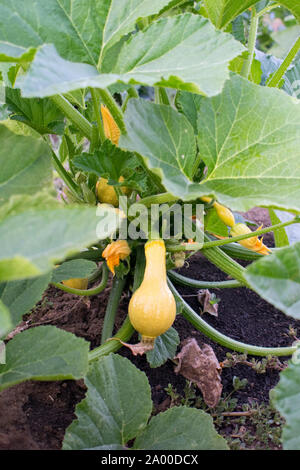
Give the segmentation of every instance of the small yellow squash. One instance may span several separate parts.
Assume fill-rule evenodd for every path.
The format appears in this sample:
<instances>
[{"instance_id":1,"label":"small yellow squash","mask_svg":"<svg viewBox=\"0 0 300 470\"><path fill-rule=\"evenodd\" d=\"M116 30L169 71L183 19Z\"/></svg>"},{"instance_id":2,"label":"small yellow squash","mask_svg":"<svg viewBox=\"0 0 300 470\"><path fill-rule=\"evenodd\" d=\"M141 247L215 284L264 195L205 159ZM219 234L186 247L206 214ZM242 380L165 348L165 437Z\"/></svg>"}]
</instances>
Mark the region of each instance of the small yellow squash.
<instances>
[{"instance_id":1,"label":"small yellow squash","mask_svg":"<svg viewBox=\"0 0 300 470\"><path fill-rule=\"evenodd\" d=\"M135 292L132 297L129 304L129 317L133 326L142 336L142 342L154 342L155 338L167 331L172 325L175 319L176 313L176 303L172 293L167 284L166 269L166 262L165 258L166 252L165 245L162 240L156 240L152 241L148 241L145 246L146 265L143 282Z\"/></svg>"}]
</instances>

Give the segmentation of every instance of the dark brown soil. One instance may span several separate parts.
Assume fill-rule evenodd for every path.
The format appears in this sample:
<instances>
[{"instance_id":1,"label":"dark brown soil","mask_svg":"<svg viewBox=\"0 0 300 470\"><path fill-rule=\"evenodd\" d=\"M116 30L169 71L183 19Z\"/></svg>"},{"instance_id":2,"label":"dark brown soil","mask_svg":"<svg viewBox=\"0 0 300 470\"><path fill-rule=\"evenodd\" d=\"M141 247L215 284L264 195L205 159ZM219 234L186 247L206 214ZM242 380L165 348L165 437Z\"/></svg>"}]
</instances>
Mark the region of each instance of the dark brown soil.
<instances>
[{"instance_id":1,"label":"dark brown soil","mask_svg":"<svg viewBox=\"0 0 300 470\"><path fill-rule=\"evenodd\" d=\"M31 381L13 387L0 393L0 450L13 449L60 449L65 430L75 417L74 411L77 403L81 401L85 393L84 381L36 382ZM220 299L218 318L205 313L203 318L221 332L237 340L260 346L282 346L291 345L295 339L291 336L291 328L300 330L300 322L286 316L246 288L213 290ZM32 327L42 324L51 324L80 336L91 342L92 349L99 345L103 318L108 296L109 288L89 302L50 287L31 315L26 317L22 327ZM223 396L227 395L233 391L233 377L245 378L249 381L245 389L233 393L239 405L268 403L269 391L278 383L279 371L269 368L264 374L258 374L249 366L239 364L222 370ZM133 357L128 349L122 348L119 353L131 359L134 364L146 373L152 389L152 397L157 411L163 411L171 401L165 390L170 383L179 393L183 393L187 382L183 377L174 373L174 365L171 360L156 370L150 368L145 357ZM199 254L189 259L189 264L179 272L195 279L203 279L212 281L226 279L225 275ZM185 320L182 316L178 315L175 325L182 341L188 337L195 337L200 344L204 342L211 345L220 361L225 360L228 350L212 342ZM195 311L200 311L195 290L185 287L178 287L180 292ZM127 312L128 297L124 296L120 304L117 328L121 324ZM233 427L224 432L232 433ZM136 342L136 334L131 341ZM273 243L271 237L268 245Z\"/></svg>"}]
</instances>

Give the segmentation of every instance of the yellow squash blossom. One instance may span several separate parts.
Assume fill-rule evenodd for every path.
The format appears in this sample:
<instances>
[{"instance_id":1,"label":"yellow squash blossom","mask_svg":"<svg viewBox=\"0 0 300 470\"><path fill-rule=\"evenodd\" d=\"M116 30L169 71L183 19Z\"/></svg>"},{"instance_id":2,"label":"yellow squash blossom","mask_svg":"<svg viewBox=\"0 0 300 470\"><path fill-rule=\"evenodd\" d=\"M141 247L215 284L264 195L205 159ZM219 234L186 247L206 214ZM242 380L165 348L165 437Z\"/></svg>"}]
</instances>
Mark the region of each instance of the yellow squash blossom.
<instances>
[{"instance_id":1,"label":"yellow squash blossom","mask_svg":"<svg viewBox=\"0 0 300 470\"><path fill-rule=\"evenodd\" d=\"M119 240L113 242L106 246L105 250L103 251L102 256L106 259L107 265L111 272L115 275L115 269L114 271L115 266L119 266L120 262L120 260L124 260L131 252L131 251L128 244L126 240Z\"/></svg>"},{"instance_id":2,"label":"yellow squash blossom","mask_svg":"<svg viewBox=\"0 0 300 470\"><path fill-rule=\"evenodd\" d=\"M238 243L247 248L260 254L265 255L269 254L271 251L267 246L263 244L263 238L259 239L256 235L252 237L247 239L241 240ZM238 223L233 226L229 234L233 237L246 234L251 233L251 231L248 226L242 223ZM263 227L261 226L257 229L259 230Z\"/></svg>"},{"instance_id":3,"label":"yellow squash blossom","mask_svg":"<svg viewBox=\"0 0 300 470\"><path fill-rule=\"evenodd\" d=\"M235 225L235 220L233 215L231 211L226 207L215 201L213 204L213 206L216 210L218 216L227 226L232 227ZM206 196L201 198L202 201L209 203L212 201L212 198Z\"/></svg>"},{"instance_id":4,"label":"yellow squash blossom","mask_svg":"<svg viewBox=\"0 0 300 470\"><path fill-rule=\"evenodd\" d=\"M101 113L103 121L104 131L106 138L108 139L117 146L119 142L120 134L120 130L114 119L111 114L108 108L102 105L101 106Z\"/></svg>"}]
</instances>

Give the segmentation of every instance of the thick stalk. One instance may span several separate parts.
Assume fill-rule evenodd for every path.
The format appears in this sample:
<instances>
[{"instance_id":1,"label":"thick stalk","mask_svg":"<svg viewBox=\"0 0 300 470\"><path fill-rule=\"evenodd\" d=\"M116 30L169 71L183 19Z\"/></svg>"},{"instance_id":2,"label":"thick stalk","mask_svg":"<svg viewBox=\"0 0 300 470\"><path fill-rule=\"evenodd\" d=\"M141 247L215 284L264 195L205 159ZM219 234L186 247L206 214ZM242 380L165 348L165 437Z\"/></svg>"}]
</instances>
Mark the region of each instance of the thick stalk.
<instances>
[{"instance_id":1,"label":"thick stalk","mask_svg":"<svg viewBox=\"0 0 300 470\"><path fill-rule=\"evenodd\" d=\"M235 280L221 281L211 282L213 281L206 281L191 279L180 274L174 271L170 270L168 273L168 277L176 283L180 285L186 286L199 289L203 289L230 288L234 288L241 287L245 284L240 283L240 282Z\"/></svg>"},{"instance_id":2,"label":"thick stalk","mask_svg":"<svg viewBox=\"0 0 300 470\"><path fill-rule=\"evenodd\" d=\"M107 284L108 278L108 270L106 266L107 265L103 263L102 268L102 278L100 284L95 287L89 289L83 290L85 289L78 289L72 288L63 284L53 282L52 285L53 285L59 289L69 293L81 296L91 296L96 295L102 292L105 288Z\"/></svg>"},{"instance_id":3,"label":"thick stalk","mask_svg":"<svg viewBox=\"0 0 300 470\"><path fill-rule=\"evenodd\" d=\"M280 66L275 73L271 75L270 79L267 81L266 85L269 87L278 87L282 78L285 74L289 66L290 66L298 52L300 48L300 37L298 37L296 41L283 61Z\"/></svg>"},{"instance_id":4,"label":"thick stalk","mask_svg":"<svg viewBox=\"0 0 300 470\"><path fill-rule=\"evenodd\" d=\"M100 101L99 97L98 90L93 88L90 88L94 111L96 118L97 122L97 126L100 142L103 143L106 139L102 123L100 107Z\"/></svg>"},{"instance_id":5,"label":"thick stalk","mask_svg":"<svg viewBox=\"0 0 300 470\"><path fill-rule=\"evenodd\" d=\"M118 331L115 336L105 343L89 352L88 359L89 357L89 361L93 361L101 357L117 351L122 347L122 343L120 341L124 342L128 342L135 331L131 324L128 316L127 316L122 326Z\"/></svg>"},{"instance_id":6,"label":"thick stalk","mask_svg":"<svg viewBox=\"0 0 300 470\"><path fill-rule=\"evenodd\" d=\"M163 194L159 194L146 197L140 200L139 203L145 205L145 207L150 207L152 203L153 204L159 204L175 202L175 201L179 200L179 198L168 193L161 193Z\"/></svg>"},{"instance_id":7,"label":"thick stalk","mask_svg":"<svg viewBox=\"0 0 300 470\"><path fill-rule=\"evenodd\" d=\"M139 98L138 92L136 90L132 85L127 91L127 95L122 105L122 112L125 113L129 99L134 98Z\"/></svg>"},{"instance_id":8,"label":"thick stalk","mask_svg":"<svg viewBox=\"0 0 300 470\"><path fill-rule=\"evenodd\" d=\"M99 89L99 94L102 101L107 107L112 115L122 134L126 132L125 124L124 123L123 112L109 92L108 90L104 89Z\"/></svg>"},{"instance_id":9,"label":"thick stalk","mask_svg":"<svg viewBox=\"0 0 300 470\"><path fill-rule=\"evenodd\" d=\"M75 108L72 105L66 98L61 95L56 95L51 97L52 100L56 105L65 115L82 133L85 136L91 141L93 140L93 127L87 119Z\"/></svg>"},{"instance_id":10,"label":"thick stalk","mask_svg":"<svg viewBox=\"0 0 300 470\"><path fill-rule=\"evenodd\" d=\"M121 348L122 344L121 342L128 342L135 331L130 321L128 316L127 316L122 326L113 338L109 339L106 343L96 348L89 353L89 361L95 360L103 356L116 351ZM145 266L144 246L137 247L137 259L135 269L133 288L133 292L139 287L143 279Z\"/></svg>"},{"instance_id":11,"label":"thick stalk","mask_svg":"<svg viewBox=\"0 0 300 470\"><path fill-rule=\"evenodd\" d=\"M257 356L288 356L293 354L297 350L297 346L283 347L264 347L254 346L234 340L219 332L203 320L184 300L175 288L171 282L169 282L169 286L176 300L181 303L183 310L182 315L196 328L214 341L229 349L239 352Z\"/></svg>"},{"instance_id":12,"label":"thick stalk","mask_svg":"<svg viewBox=\"0 0 300 470\"><path fill-rule=\"evenodd\" d=\"M126 277L120 278L114 277L113 284L110 293L103 323L101 339L101 344L105 343L107 339L111 338L116 316L116 315L120 300L126 281Z\"/></svg>"},{"instance_id":13,"label":"thick stalk","mask_svg":"<svg viewBox=\"0 0 300 470\"><path fill-rule=\"evenodd\" d=\"M170 105L170 103L168 95L166 89L163 87L155 87L155 103L159 104Z\"/></svg>"},{"instance_id":14,"label":"thick stalk","mask_svg":"<svg viewBox=\"0 0 300 470\"><path fill-rule=\"evenodd\" d=\"M241 74L244 77L248 79L249 75L250 75L254 54L256 42L257 33L259 20L259 17L257 16L255 7L253 6L251 10L251 20L249 33L248 44L248 56L245 62L244 63Z\"/></svg>"},{"instance_id":15,"label":"thick stalk","mask_svg":"<svg viewBox=\"0 0 300 470\"><path fill-rule=\"evenodd\" d=\"M205 242L204 244L200 243L185 243L177 245L170 245L167 250L171 252L190 251L196 251L209 248L215 247L219 247L236 242L257 236L273 231L275 231L289 225L296 223L300 223L300 218L296 217L295 219L286 222L282 222L278 224L246 234L228 238L209 241Z\"/></svg>"},{"instance_id":16,"label":"thick stalk","mask_svg":"<svg viewBox=\"0 0 300 470\"><path fill-rule=\"evenodd\" d=\"M55 169L70 191L76 196L80 198L81 198L80 190L78 186L74 181L71 176L64 167L52 149L51 150L51 151L53 162Z\"/></svg>"}]
</instances>

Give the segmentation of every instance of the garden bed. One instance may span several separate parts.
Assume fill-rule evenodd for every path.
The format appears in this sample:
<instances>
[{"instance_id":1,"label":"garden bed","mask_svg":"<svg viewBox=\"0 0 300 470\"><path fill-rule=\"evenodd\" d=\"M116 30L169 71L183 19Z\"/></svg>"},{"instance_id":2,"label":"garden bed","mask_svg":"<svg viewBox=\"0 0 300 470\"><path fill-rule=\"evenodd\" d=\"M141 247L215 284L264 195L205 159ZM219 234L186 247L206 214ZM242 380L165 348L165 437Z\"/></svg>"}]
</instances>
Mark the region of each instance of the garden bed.
<instances>
[{"instance_id":1,"label":"garden bed","mask_svg":"<svg viewBox=\"0 0 300 470\"><path fill-rule=\"evenodd\" d=\"M74 410L76 405L85 395L84 381L36 382L30 381L11 388L0 393L0 449L60 449L66 428L75 418ZM269 367L265 368L264 361L256 357L258 372L249 365L239 363L222 369L222 379L223 389L221 402L216 410L211 410L217 429L227 438L231 448L280 449L279 441L282 419L269 405L269 392L279 380L279 370L285 363L286 358L281 358ZM221 332L237 340L260 346L284 346L291 345L300 327L300 322L288 317L263 300L252 291L246 288L211 289L220 300L218 318L204 313L204 319ZM100 295L88 300L74 296L50 287L31 315L27 315L19 329L46 324L51 324L89 340L92 348L99 345L103 318L108 297L109 287ZM156 369L150 368L145 356L133 357L129 350L122 348L119 353L130 358L137 367L145 372L150 382L155 409L154 413L166 410L168 407L184 403L189 406L204 407L200 392L180 375L174 374L174 363L170 361ZM189 259L187 266L179 272L194 279L202 279L214 281L223 280L227 277L199 253ZM206 343L212 346L220 363L224 361L229 350L211 341L179 315L176 320L175 325L181 340L193 336L199 344ZM200 307L195 290L187 287L178 287L180 292L195 311L199 312ZM126 314L129 297L124 295L121 302L116 327L120 326ZM256 221L257 212L251 212L251 218ZM272 237L268 238L268 245L272 244ZM136 343L137 334L131 340ZM264 214L260 212L259 222Z\"/></svg>"}]
</instances>

